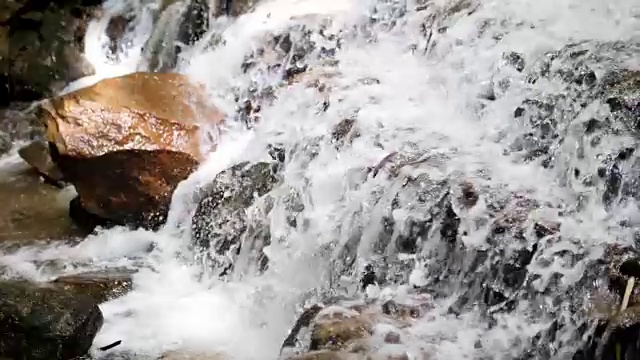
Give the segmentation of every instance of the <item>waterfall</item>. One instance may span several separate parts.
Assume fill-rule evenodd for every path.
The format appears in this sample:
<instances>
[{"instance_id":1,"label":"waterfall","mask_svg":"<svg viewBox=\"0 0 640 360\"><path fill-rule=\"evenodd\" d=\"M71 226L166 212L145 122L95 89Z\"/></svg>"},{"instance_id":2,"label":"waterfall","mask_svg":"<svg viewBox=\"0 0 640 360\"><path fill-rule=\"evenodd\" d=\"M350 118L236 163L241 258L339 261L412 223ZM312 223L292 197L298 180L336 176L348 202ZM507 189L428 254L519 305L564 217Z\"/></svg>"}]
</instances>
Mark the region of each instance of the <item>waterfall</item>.
<instances>
[{"instance_id":1,"label":"waterfall","mask_svg":"<svg viewBox=\"0 0 640 360\"><path fill-rule=\"evenodd\" d=\"M422 288L434 298L428 316L411 324L408 349L430 349L437 359L569 359L582 342L582 317L574 311L603 278L597 264L607 244L635 245L640 214L635 200L636 154L617 162L623 174L619 191L606 200L612 163L620 149L637 146L637 137L614 124L596 134L584 132L590 119L604 119L609 108L576 79L585 68L600 79L613 69L640 69L640 10L636 0L499 1L449 0L265 0L237 18L215 13L221 4L211 3L207 14L189 17L189 1L107 0L104 16L89 25L84 49L97 74L69 85L66 92L106 78L141 70L178 71L205 85L213 102L230 116L216 151L175 192L167 225L157 232L117 228L98 232L79 244L25 248L2 257L0 262L38 280L68 272L118 267L136 269L131 293L100 305L106 319L95 346L124 340L113 352L153 358L174 348L221 352L242 360L278 359L280 347L304 305L329 296L359 297L359 281L365 268L372 267L380 280L375 292L366 296L395 297ZM286 152L278 185L247 215L255 231L242 233L243 247L226 277L207 260L208 249L195 246L189 226L196 204L193 193L236 163L268 160L268 150L276 145ZM292 49L283 61L259 51L271 39L287 37ZM332 138L332 130L345 119L355 119L355 135L344 145ZM282 84L283 73L298 66L309 68L298 83ZM260 104L259 118L250 120L239 109L245 100ZM118 39L109 38L109 23L118 16L127 22ZM254 252L261 246L270 264L261 270ZM311 85L314 77L327 86L324 94ZM53 268L25 266L49 262L64 264ZM185 30L186 26L200 20L203 28ZM261 230L269 235L269 243L260 243Z\"/></svg>"}]
</instances>

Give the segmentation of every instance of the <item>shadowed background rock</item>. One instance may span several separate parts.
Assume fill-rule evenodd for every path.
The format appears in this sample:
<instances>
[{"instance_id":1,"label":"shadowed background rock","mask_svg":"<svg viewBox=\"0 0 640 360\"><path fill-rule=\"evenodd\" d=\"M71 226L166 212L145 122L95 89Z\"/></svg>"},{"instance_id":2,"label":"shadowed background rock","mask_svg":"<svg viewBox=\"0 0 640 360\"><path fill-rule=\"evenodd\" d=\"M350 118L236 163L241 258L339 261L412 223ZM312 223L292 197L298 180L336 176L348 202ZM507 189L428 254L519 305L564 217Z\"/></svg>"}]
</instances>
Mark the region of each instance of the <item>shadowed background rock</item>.
<instances>
[{"instance_id":1,"label":"shadowed background rock","mask_svg":"<svg viewBox=\"0 0 640 360\"><path fill-rule=\"evenodd\" d=\"M83 55L84 37L89 21L100 15L102 0L75 0L53 1L25 0L0 1L0 105L6 105L13 101L34 101L54 95L71 81L94 73L94 69Z\"/></svg>"}]
</instances>

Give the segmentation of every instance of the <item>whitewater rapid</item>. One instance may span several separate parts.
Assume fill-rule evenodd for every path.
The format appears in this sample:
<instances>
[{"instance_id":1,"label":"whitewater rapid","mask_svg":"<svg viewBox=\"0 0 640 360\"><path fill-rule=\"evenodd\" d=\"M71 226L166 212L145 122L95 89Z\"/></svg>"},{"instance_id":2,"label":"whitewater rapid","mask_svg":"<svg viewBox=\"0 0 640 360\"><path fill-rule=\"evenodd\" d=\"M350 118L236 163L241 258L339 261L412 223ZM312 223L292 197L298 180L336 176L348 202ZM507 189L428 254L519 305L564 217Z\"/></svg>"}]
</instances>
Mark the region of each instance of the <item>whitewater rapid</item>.
<instances>
[{"instance_id":1,"label":"whitewater rapid","mask_svg":"<svg viewBox=\"0 0 640 360\"><path fill-rule=\"evenodd\" d=\"M262 109L260 122L250 131L229 123L216 152L175 193L167 226L158 232L112 229L90 236L77 246L55 245L23 249L0 259L16 275L44 280L68 273L118 267L137 268L131 293L101 305L106 321L95 341L96 347L122 340L117 350L152 358L167 350L180 349L224 353L234 360L274 360L305 299L309 301L314 289L326 286L330 260L336 254L326 251L328 244L343 244L350 234L343 224L352 219L365 227L358 251L358 269L374 256L372 248L379 228L367 228L367 219L380 216L380 209L374 206L373 195L392 184L383 176L363 182L353 175L355 169L375 165L392 151L430 155L429 175L433 180L469 179L478 186L521 192L549 206L534 215L540 219L556 220L559 212L571 209L582 190L562 181L570 164L590 160L573 158L568 144L566 166L547 170L535 162L522 163L503 152L521 125L513 120L513 111L531 89L523 75L504 65L503 52L516 51L530 61L570 43L585 40L637 40L640 33L640 12L637 0L483 1L468 7L476 11L439 18L447 31L434 35L437 46L431 48L419 31L425 13L416 11L418 1L278 0L262 2L254 11L235 19L220 19L217 30L227 43L208 49L204 40L181 54L177 70L206 85L214 103L229 114L235 111L234 89L250 86L251 76L240 69L245 56L268 34L300 21L315 24L328 17L333 21L327 31L346 34L341 49L336 52L338 75L331 78L331 107L319 114L317 92L301 83L278 89L276 101ZM359 137L339 153L329 142L320 142L317 157L295 156L287 159L282 185L274 193L280 199L292 188L303 193L305 228L293 230L284 226L285 204L278 202L269 217L272 243L266 250L271 267L259 277L247 268L239 267L226 283L206 273L189 248L189 232L184 230L194 209L190 194L223 170L239 162L264 160L268 144L302 148L316 138L326 138L334 125L353 114L357 114ZM517 312L500 316L500 326L487 330L473 311L454 318L445 312L453 300L435 304L434 310L411 330L410 359L418 359L419 348L429 348L437 359L477 359L477 341L481 341L490 352L485 359L507 359L514 339L529 339L548 324ZM69 86L66 91L106 78L145 69L142 47L153 30L154 1L108 0L106 16L89 25L84 49L97 74ZM612 215L594 199L573 216L563 218L562 235L581 239L585 247L627 236L626 230L614 227L619 218L640 215L635 208ZM140 13L138 25L128 35L128 47L115 63L106 51L108 16L125 10ZM486 231L475 226L482 214L482 205L473 213L465 214L461 226L462 240L466 246L485 247ZM478 108L478 97L491 85L508 76L512 85L496 100ZM569 283L584 271L580 264L570 268L559 264L552 269L564 273ZM408 285L380 289L380 297L405 293ZM430 4L435 9L446 9L452 2L437 0ZM373 7L380 25L367 28ZM537 84L536 91L553 90L555 83ZM415 285L423 281L419 268L410 277ZM550 269L532 269L541 273L543 282L548 281ZM408 14L394 21L392 14L402 8ZM59 262L61 267L39 267L44 262ZM365 84L360 79L376 78L379 83ZM322 69L327 65L311 62L310 66ZM640 70L640 59L629 65Z\"/></svg>"}]
</instances>

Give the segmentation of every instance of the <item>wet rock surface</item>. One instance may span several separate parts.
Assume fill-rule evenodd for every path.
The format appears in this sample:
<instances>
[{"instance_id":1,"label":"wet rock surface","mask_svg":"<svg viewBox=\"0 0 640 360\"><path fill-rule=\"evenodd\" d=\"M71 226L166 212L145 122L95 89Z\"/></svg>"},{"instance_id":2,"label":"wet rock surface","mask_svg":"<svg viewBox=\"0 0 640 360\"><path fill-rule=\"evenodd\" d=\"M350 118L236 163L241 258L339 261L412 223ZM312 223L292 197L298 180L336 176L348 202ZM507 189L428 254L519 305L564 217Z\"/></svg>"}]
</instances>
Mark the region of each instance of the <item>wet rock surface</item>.
<instances>
[{"instance_id":1,"label":"wet rock surface","mask_svg":"<svg viewBox=\"0 0 640 360\"><path fill-rule=\"evenodd\" d=\"M586 306L588 315L585 322L590 328L587 334L585 343L580 346L573 356L574 360L619 359L628 360L636 358L640 353L640 349L637 340L640 335L640 309L638 305L640 300L640 289L636 282L630 289L628 301L625 308L623 304L624 299L630 279L637 276L638 260L638 251L632 247L610 244L605 249L604 255L601 261L606 271L606 278L600 287L593 290Z\"/></svg>"},{"instance_id":2,"label":"wet rock surface","mask_svg":"<svg viewBox=\"0 0 640 360\"><path fill-rule=\"evenodd\" d=\"M324 305L316 304L303 311L284 343L281 352L282 359L375 359L383 359L387 360L411 358L428 359L426 351L415 354L415 349L406 346L403 339L410 336L406 331L407 327L424 315L426 309L430 308L430 296L413 295L401 302L392 300L382 301L345 301L353 303L348 306Z\"/></svg>"},{"instance_id":3,"label":"wet rock surface","mask_svg":"<svg viewBox=\"0 0 640 360\"><path fill-rule=\"evenodd\" d=\"M210 126L213 130L223 119L223 115L216 109L208 105L199 88L181 75L169 74L134 73L126 76L103 80L95 85L58 97L43 105L42 120L47 123L47 135L51 148L52 159L63 175L77 190L81 207L91 214L117 224L155 228L163 223L173 191L178 184L194 171L202 158L201 147L213 149L216 143L201 143L200 129Z\"/></svg>"},{"instance_id":4,"label":"wet rock surface","mask_svg":"<svg viewBox=\"0 0 640 360\"><path fill-rule=\"evenodd\" d=\"M333 69L337 64L334 58L337 50L340 46L340 35L330 27L332 23L328 20L320 24L306 24L302 20L299 25L292 26L281 31L267 35L259 46L246 56L241 66L243 72L247 74L253 79L270 79L262 82L254 81L245 89L238 89L235 94L237 105L235 120L243 123L250 127L260 120L260 112L262 107L271 103L276 97L276 92L280 87L301 83L310 88L315 88L318 93L318 112L324 112L330 105L328 91L330 79L337 70Z\"/></svg>"},{"instance_id":5,"label":"wet rock surface","mask_svg":"<svg viewBox=\"0 0 640 360\"><path fill-rule=\"evenodd\" d=\"M377 165L369 168L369 176L387 178L393 181L373 201L377 218L372 218L367 228L375 227L374 256L361 278L363 286L409 284L440 299L447 299L457 289L448 313L457 317L479 310L488 332L499 324L501 316L522 311L523 300L539 307L527 310L527 316L548 319L549 325L526 343L514 344L513 356L519 359L532 359L576 356L575 359L614 359L616 348L621 347L623 360L637 357L635 321L635 295L631 296L630 308L599 326L586 316L584 295L596 291L595 283L614 281L614 309L620 307L624 285L628 277L621 281L598 271L613 259L608 255L598 260L588 259L587 245L563 232L564 216L581 208L564 211L554 210L554 204L540 202L525 193L514 193L464 181L459 182L444 178L439 180L430 175L439 168L437 157L427 154L391 153ZM597 191L580 196L592 197L612 213L635 201L636 173L635 139L638 116L635 105L639 90L635 72L623 64L640 50L634 43L587 43L569 46L531 63L518 54L505 54L505 61L531 83L550 81L559 84L559 91L530 96L514 112L514 117L532 131L516 135L515 141L506 152L525 162L537 162L541 167L567 169L568 177L563 183L576 189L592 188ZM356 228L335 261L333 281L356 274L357 252L363 233ZM564 160L573 157L594 159L602 164L595 168L575 168ZM566 283L564 270L583 266L588 270ZM584 334L591 334L588 350L573 351L580 346ZM493 93L497 100L504 92L496 88ZM564 145L575 140L578 148ZM553 296L560 293L565 294L563 301ZM626 140L608 142L614 136ZM399 254L416 255L408 258ZM479 346L477 354L485 351ZM557 248L564 243L567 249Z\"/></svg>"},{"instance_id":6,"label":"wet rock surface","mask_svg":"<svg viewBox=\"0 0 640 360\"><path fill-rule=\"evenodd\" d=\"M1 281L0 286L0 329L4 335L0 340L0 356L12 359L40 359L45 360L54 359L69 360L77 358L86 354L91 346L95 336L101 327L103 322L102 314L95 301L87 297L72 295L63 290L43 286L21 281Z\"/></svg>"},{"instance_id":7,"label":"wet rock surface","mask_svg":"<svg viewBox=\"0 0 640 360\"><path fill-rule=\"evenodd\" d=\"M255 222L251 215L249 208L260 198L272 190L277 184L279 180L277 176L277 164L268 162L250 163L245 162L236 165L218 174L212 183L200 190L198 195L200 199L192 219L191 228L192 241L197 248L205 251L206 255L212 263L212 267L220 269L224 275L231 270L236 258L243 246L250 247L251 254L260 258L258 262L265 266L267 259L262 252L262 248L270 243L268 224L261 221ZM245 239L252 239L255 243L245 243Z\"/></svg>"},{"instance_id":8,"label":"wet rock surface","mask_svg":"<svg viewBox=\"0 0 640 360\"><path fill-rule=\"evenodd\" d=\"M594 169L576 167L571 169L573 176L572 181L588 187L604 184L604 190L601 194L601 201L608 207L627 199L636 199L636 164L635 145L631 140L616 149L606 149L607 140L613 136L637 136L637 126L640 114L636 106L640 98L638 72L625 65L626 60L638 53L640 45L633 43L588 43L573 44L555 52L550 53L534 64L533 68L527 75L527 80L534 84L539 81L553 81L562 85L559 90L539 97L526 99L514 112L514 118L530 126L531 132L522 135L515 140L510 149L521 154L526 161L539 161L543 167L567 166L557 158L566 150L563 144L567 139L560 135L568 131L575 133L578 144L572 155L579 159L596 158L601 165ZM580 116L581 112L595 110L590 117Z\"/></svg>"},{"instance_id":9,"label":"wet rock surface","mask_svg":"<svg viewBox=\"0 0 640 360\"><path fill-rule=\"evenodd\" d=\"M66 275L58 277L51 282L52 285L63 290L68 293L90 297L99 303L114 299L125 294L131 289L132 283L131 277L134 272L125 270L121 271L112 271L88 272L71 275Z\"/></svg>"}]
</instances>

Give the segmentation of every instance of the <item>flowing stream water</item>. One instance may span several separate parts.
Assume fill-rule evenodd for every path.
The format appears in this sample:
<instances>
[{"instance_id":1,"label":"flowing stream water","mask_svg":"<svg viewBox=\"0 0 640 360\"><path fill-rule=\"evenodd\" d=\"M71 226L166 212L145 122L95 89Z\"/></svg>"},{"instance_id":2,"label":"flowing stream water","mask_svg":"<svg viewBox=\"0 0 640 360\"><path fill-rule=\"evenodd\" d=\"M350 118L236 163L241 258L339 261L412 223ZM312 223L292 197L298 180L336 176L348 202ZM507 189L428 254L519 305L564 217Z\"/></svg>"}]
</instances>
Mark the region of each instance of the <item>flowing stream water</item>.
<instances>
[{"instance_id":1,"label":"flowing stream water","mask_svg":"<svg viewBox=\"0 0 640 360\"><path fill-rule=\"evenodd\" d=\"M327 293L359 296L357 282L367 263L401 277L367 289L370 297L402 297L414 288L426 288L433 296L433 309L409 330L408 355L418 360L426 348L436 359L521 359L533 348L541 351L529 358L569 359L580 340L579 323L573 320L573 305L581 303L600 275L591 262L601 257L604 243L633 244L640 213L634 201L605 205L606 182L586 186L572 174L596 172L602 156L636 144L636 137L623 133L604 134L596 147L583 146L582 123L601 113L606 105L597 103L559 119L549 158L528 159L510 146L532 126L513 115L525 99L564 91L560 82L553 79L530 81L530 72L516 70L504 54L517 53L530 70L551 52L572 44L597 54L605 54L598 44L616 41L637 45L640 40L640 4L635 0L505 0L501 1L321 0L273 0L260 3L253 11L234 19L214 17L202 39L178 53L175 69L205 84L213 102L233 117L239 97L247 96L252 88L277 87L273 101L263 103L259 119L248 128L240 122L228 121L216 152L175 192L167 225L157 232L110 229L92 235L79 244L24 248L0 259L16 275L46 280L61 274L117 267L137 269L131 293L101 305L106 321L95 341L95 347L122 340L116 351L151 358L171 349L222 352L236 360L277 360L282 343L305 302L312 302ZM195 207L191 193L237 162L265 160L267 146L276 144L288 150L281 182L272 193L273 207L266 218L272 242L264 249L270 266L262 273L248 251L241 252L232 273L221 279L192 245L189 223ZM96 75L70 85L69 90L109 77L146 69L151 55L142 48L150 36L169 40L180 19L178 6L165 16L159 14L165 2L158 0L107 0L105 17L90 24L86 38L86 55L96 68ZM327 96L302 82L280 87L265 55L246 73L242 66L248 54L265 42L266 35L289 30L294 47L312 37L317 55L321 46L334 52L327 58L307 56L304 61L330 88ZM388 232L384 224L391 217L395 224L410 224L425 213L442 223L449 221L441 199L449 201L458 221L454 245L447 241L447 232L438 224L425 230L417 251L396 251L396 245L405 230L400 225ZM534 207L526 215L524 236L490 235L495 205L513 198L517 194ZM509 270L493 271L495 263L506 262L525 248L531 253L522 290L510 288L504 278ZM420 162L400 168L398 175L363 175L362 169L377 164L393 151ZM110 53L106 28L112 15L135 14L116 55ZM356 118L358 135L348 146L337 147L331 139L332 128L345 118ZM513 302L509 312L480 304L489 284ZM640 71L640 51L632 49L611 55L612 62ZM478 195L477 205L468 210L457 201L460 183L471 182ZM561 223L559 235L534 239L533 223ZM544 334L553 322L562 324L551 338ZM286 218L294 214L304 226L290 227ZM301 206L291 211L291 195L295 193ZM407 186L406 176L419 179Z\"/></svg>"}]
</instances>

